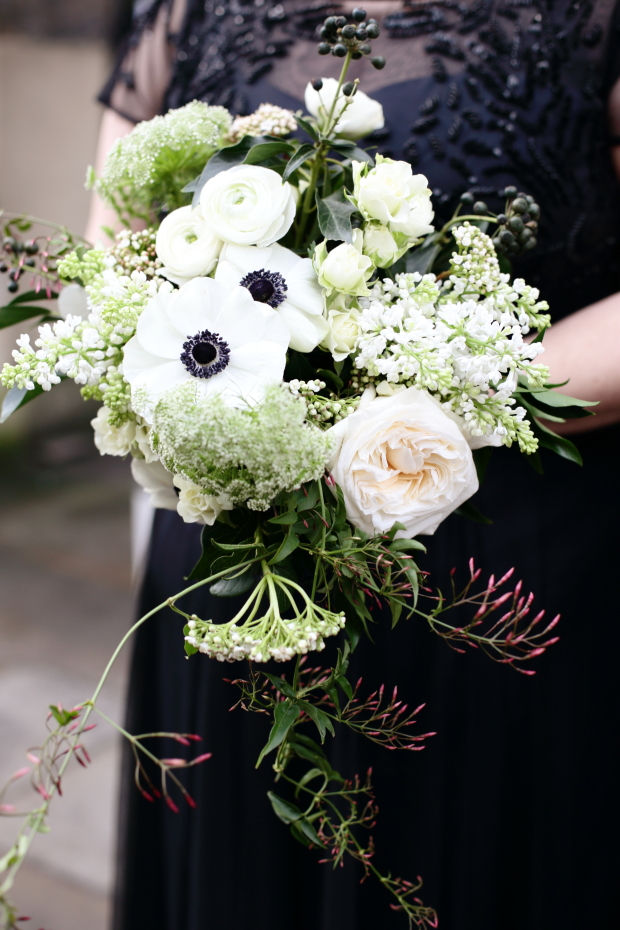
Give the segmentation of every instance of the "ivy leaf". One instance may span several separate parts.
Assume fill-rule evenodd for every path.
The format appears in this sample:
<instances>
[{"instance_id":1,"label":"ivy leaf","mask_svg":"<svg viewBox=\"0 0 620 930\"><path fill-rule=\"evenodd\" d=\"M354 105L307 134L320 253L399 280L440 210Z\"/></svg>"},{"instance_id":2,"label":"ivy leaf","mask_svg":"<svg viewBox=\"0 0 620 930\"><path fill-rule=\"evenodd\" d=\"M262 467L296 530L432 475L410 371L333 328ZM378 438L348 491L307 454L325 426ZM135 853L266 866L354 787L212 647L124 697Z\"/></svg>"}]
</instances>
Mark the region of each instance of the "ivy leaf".
<instances>
[{"instance_id":1,"label":"ivy leaf","mask_svg":"<svg viewBox=\"0 0 620 930\"><path fill-rule=\"evenodd\" d=\"M416 539L396 539L389 546L390 551L395 552L410 550L417 550L426 553L426 547L421 542Z\"/></svg>"},{"instance_id":2,"label":"ivy leaf","mask_svg":"<svg viewBox=\"0 0 620 930\"><path fill-rule=\"evenodd\" d=\"M353 243L353 233L351 221L352 214L356 212L356 207L345 198L340 190L326 198L322 198L316 193L317 217L320 230L326 240L342 240L348 243Z\"/></svg>"},{"instance_id":3,"label":"ivy leaf","mask_svg":"<svg viewBox=\"0 0 620 930\"><path fill-rule=\"evenodd\" d=\"M291 824L291 833L307 846L308 842L319 847L324 848L324 843L322 842L315 829L308 819L303 818Z\"/></svg>"},{"instance_id":4,"label":"ivy leaf","mask_svg":"<svg viewBox=\"0 0 620 930\"><path fill-rule=\"evenodd\" d=\"M223 578L210 586L209 590L211 594L220 597L234 597L243 594L256 584L256 576L247 568L243 573L237 576L229 578Z\"/></svg>"},{"instance_id":5,"label":"ivy leaf","mask_svg":"<svg viewBox=\"0 0 620 930\"><path fill-rule=\"evenodd\" d=\"M535 420L531 425L535 436L537 437L540 445L553 451L560 456L579 465L583 465L583 460L579 451L575 445L565 437L561 436L546 428L539 420Z\"/></svg>"},{"instance_id":6,"label":"ivy leaf","mask_svg":"<svg viewBox=\"0 0 620 930\"><path fill-rule=\"evenodd\" d=\"M439 253L440 249L439 243L428 246L424 243L420 248L410 251L406 255L406 273L413 273L417 272L423 275L430 272Z\"/></svg>"},{"instance_id":7,"label":"ivy leaf","mask_svg":"<svg viewBox=\"0 0 620 930\"><path fill-rule=\"evenodd\" d=\"M291 158L287 164L283 174L283 180L287 180L293 172L312 157L316 151L315 146L308 143L303 143Z\"/></svg>"},{"instance_id":8,"label":"ivy leaf","mask_svg":"<svg viewBox=\"0 0 620 930\"><path fill-rule=\"evenodd\" d=\"M275 706L274 713L274 722L267 742L260 754L255 767L259 767L264 757L276 748L282 743L291 727L296 721L300 714L300 707L288 700L279 703Z\"/></svg>"},{"instance_id":9,"label":"ivy leaf","mask_svg":"<svg viewBox=\"0 0 620 930\"><path fill-rule=\"evenodd\" d=\"M296 692L288 683L281 678L271 673L264 673L265 677L269 679L274 686L279 691L287 697L292 699L296 699Z\"/></svg>"}]
</instances>

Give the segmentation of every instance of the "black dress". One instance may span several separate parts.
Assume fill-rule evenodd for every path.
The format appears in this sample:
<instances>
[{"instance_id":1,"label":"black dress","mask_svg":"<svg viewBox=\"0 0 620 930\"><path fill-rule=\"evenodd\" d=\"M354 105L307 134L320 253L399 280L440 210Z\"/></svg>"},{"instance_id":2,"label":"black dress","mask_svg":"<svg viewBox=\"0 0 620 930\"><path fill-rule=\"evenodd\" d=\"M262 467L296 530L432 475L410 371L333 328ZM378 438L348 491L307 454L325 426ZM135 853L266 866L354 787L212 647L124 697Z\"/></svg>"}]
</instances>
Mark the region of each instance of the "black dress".
<instances>
[{"instance_id":1,"label":"black dress","mask_svg":"<svg viewBox=\"0 0 620 930\"><path fill-rule=\"evenodd\" d=\"M477 654L457 655L417 620L376 627L374 644L362 642L354 659L369 689L397 684L409 703L427 702L419 727L438 731L422 753L390 753L341 731L333 748L338 766L349 775L372 767L381 812L375 832L377 864L403 877L424 876L423 901L437 908L444 930L610 930L617 925L618 768L613 751L618 704L616 666L620 432L615 426L578 438L584 469L547 454L541 478L515 450L496 452L476 503L495 523L486 527L451 516L429 542L430 552L423 565L441 586L454 565L465 575L467 558L498 574L513 564L540 606L562 614L561 641L538 662L536 677L526 678ZM556 319L617 291L620 213L606 127L606 100L619 72L620 35L614 3L583 0L479 0L466 4L445 0L389 13L384 21L385 72L364 71L362 88L383 103L387 129L374 140L382 152L405 158L430 179L439 215L450 214L458 194L469 188L498 210L497 189L511 182L537 198L543 213L539 249L516 269L540 288ZM295 842L272 813L266 794L273 783L268 763L256 772L253 765L265 737L265 720L238 710L229 715L237 691L223 680L239 670L197 656L184 660L180 617L163 611L136 636L127 725L132 732L167 730L198 732L214 758L189 774L188 786L199 806L174 814L162 805L149 804L133 789L128 765L123 796L116 930L275 930L372 930L404 927L404 917L389 910L388 895L371 880L362 884L355 864L333 872ZM200 98L246 113L265 100L296 108L305 79L333 72L336 62L312 56L312 34L328 6L231 0L190 2L180 31L169 37L170 67L164 108ZM185 525L175 513L157 512L140 613L179 590L199 553L199 526ZM102 99L128 116L141 117L134 64L145 35L161 27L165 4L141 4L134 33ZM230 605L201 591L187 599L186 610L222 619Z\"/></svg>"}]
</instances>

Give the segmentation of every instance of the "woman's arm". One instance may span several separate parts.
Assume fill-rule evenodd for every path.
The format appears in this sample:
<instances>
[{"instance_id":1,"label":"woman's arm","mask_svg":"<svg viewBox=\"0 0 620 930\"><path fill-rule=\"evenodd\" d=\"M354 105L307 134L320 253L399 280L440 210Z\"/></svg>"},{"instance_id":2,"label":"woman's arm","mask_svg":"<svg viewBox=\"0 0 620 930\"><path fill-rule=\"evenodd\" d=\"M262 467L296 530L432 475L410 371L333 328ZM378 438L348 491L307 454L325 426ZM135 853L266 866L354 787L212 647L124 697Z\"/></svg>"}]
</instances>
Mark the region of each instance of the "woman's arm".
<instances>
[{"instance_id":1,"label":"woman's arm","mask_svg":"<svg viewBox=\"0 0 620 930\"><path fill-rule=\"evenodd\" d=\"M539 360L549 366L551 383L570 382L559 391L581 399L600 401L594 411L596 416L570 421L565 424L552 424L552 429L562 433L580 432L620 422L620 292L565 318L551 327L544 339L545 352ZM620 81L616 81L610 95L608 108L610 135L620 137ZM620 179L620 146L613 145L611 153L616 173Z\"/></svg>"},{"instance_id":2,"label":"woman's arm","mask_svg":"<svg viewBox=\"0 0 620 930\"><path fill-rule=\"evenodd\" d=\"M134 128L134 124L111 109L106 109L103 115L100 129L95 168L97 175L101 174L107 154L116 140L126 135ZM110 207L106 206L98 195L93 191L85 234L85 238L92 243L101 242L105 245L109 245L110 241L106 234L101 230L102 225L116 230L121 227L115 213Z\"/></svg>"}]
</instances>

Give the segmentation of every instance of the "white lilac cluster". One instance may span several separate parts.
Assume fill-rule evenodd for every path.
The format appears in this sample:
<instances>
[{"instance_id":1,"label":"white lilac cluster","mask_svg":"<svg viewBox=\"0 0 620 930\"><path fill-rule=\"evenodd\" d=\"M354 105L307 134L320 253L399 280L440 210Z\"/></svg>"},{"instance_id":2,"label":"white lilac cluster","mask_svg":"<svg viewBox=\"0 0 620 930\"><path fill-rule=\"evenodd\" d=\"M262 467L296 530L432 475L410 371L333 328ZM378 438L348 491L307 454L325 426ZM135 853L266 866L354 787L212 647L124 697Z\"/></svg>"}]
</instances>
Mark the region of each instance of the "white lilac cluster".
<instances>
[{"instance_id":1,"label":"white lilac cluster","mask_svg":"<svg viewBox=\"0 0 620 930\"><path fill-rule=\"evenodd\" d=\"M272 659L278 662L288 661L296 655L304 655L311 651L322 651L325 647L325 638L338 634L345 626L345 615L329 611L314 604L305 595L305 609L300 613L296 607L294 619L285 619L280 615L275 594L275 588L291 593L294 587L281 576L270 575L266 581L261 579L247 603L233 620L224 624L215 624L210 620L204 621L194 615L189 621L185 640L200 652L221 662L232 662L246 659L262 662ZM243 615L252 606L257 608L265 593L272 600L265 614L259 618L240 622ZM300 594L303 590L295 585L295 593Z\"/></svg>"},{"instance_id":2,"label":"white lilac cluster","mask_svg":"<svg viewBox=\"0 0 620 930\"><path fill-rule=\"evenodd\" d=\"M539 343L529 344L522 339L532 325L541 328L549 323L545 302L537 302L538 292L518 280L510 285L509 276L501 273L490 238L476 228L466 224L454 231L459 250L453 257L448 280L439 283L434 275L404 274L375 283L370 297L358 300L361 308L360 329L355 364L372 378L380 395L389 396L398 388L413 386L435 393L449 412L462 418L462 427L473 445L518 443L523 451L532 452L537 446L523 408L515 407L514 393L521 377L531 386L542 386L548 378L547 367L533 362L543 349Z\"/></svg>"},{"instance_id":3,"label":"white lilac cluster","mask_svg":"<svg viewBox=\"0 0 620 930\"><path fill-rule=\"evenodd\" d=\"M184 476L212 496L224 494L235 504L244 504L251 510L267 510L280 491L292 491L305 482L321 478L333 448L333 441L330 435L305 422L306 403L278 385L268 388L261 404L240 410L229 406L218 393L201 398L190 383L163 395L156 408L151 439L154 449L169 472Z\"/></svg>"},{"instance_id":4,"label":"white lilac cluster","mask_svg":"<svg viewBox=\"0 0 620 930\"><path fill-rule=\"evenodd\" d=\"M189 171L188 181L200 171L211 154L219 148L231 125L231 116L225 108L194 101L164 115L139 123L131 133L116 142L106 160L101 178L96 179L93 170L89 169L87 181L104 199L117 208L125 206L136 212L136 208L148 209L153 199L159 199L157 188L176 177L178 189L184 185L178 183L183 174Z\"/></svg>"},{"instance_id":5,"label":"white lilac cluster","mask_svg":"<svg viewBox=\"0 0 620 930\"><path fill-rule=\"evenodd\" d=\"M233 143L239 141L244 135L255 136L265 135L278 136L286 136L297 129L297 122L293 112L275 105L263 102L254 113L246 116L238 116L233 121L228 136L228 140Z\"/></svg>"}]
</instances>

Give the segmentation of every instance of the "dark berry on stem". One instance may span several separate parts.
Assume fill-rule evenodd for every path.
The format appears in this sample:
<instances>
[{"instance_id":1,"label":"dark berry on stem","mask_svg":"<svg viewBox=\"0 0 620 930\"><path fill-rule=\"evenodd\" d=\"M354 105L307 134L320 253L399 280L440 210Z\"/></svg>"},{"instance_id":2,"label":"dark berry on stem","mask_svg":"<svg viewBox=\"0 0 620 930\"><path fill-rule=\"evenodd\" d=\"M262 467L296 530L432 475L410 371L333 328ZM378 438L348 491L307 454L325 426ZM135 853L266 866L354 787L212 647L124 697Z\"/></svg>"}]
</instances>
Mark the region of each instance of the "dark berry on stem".
<instances>
[{"instance_id":1,"label":"dark berry on stem","mask_svg":"<svg viewBox=\"0 0 620 930\"><path fill-rule=\"evenodd\" d=\"M380 30L377 24L373 22L368 22L365 27L368 38L372 39L376 39L380 34Z\"/></svg>"},{"instance_id":2,"label":"dark berry on stem","mask_svg":"<svg viewBox=\"0 0 620 930\"><path fill-rule=\"evenodd\" d=\"M517 188L513 186L507 186L504 191L504 196L508 199L514 199L517 195Z\"/></svg>"},{"instance_id":3,"label":"dark berry on stem","mask_svg":"<svg viewBox=\"0 0 620 930\"><path fill-rule=\"evenodd\" d=\"M352 96L355 92L356 86L354 82L346 82L342 87L342 92L346 97Z\"/></svg>"},{"instance_id":4,"label":"dark berry on stem","mask_svg":"<svg viewBox=\"0 0 620 930\"><path fill-rule=\"evenodd\" d=\"M474 204L475 198L473 194L469 191L463 193L460 197L460 202L465 205L470 206Z\"/></svg>"},{"instance_id":5,"label":"dark berry on stem","mask_svg":"<svg viewBox=\"0 0 620 930\"><path fill-rule=\"evenodd\" d=\"M528 207L528 203L525 199L521 197L517 197L512 204L512 208L513 212L520 214L527 212Z\"/></svg>"},{"instance_id":6,"label":"dark berry on stem","mask_svg":"<svg viewBox=\"0 0 620 930\"><path fill-rule=\"evenodd\" d=\"M361 8L354 8L351 15L353 19L357 22L363 22L366 18L366 11Z\"/></svg>"},{"instance_id":7,"label":"dark berry on stem","mask_svg":"<svg viewBox=\"0 0 620 930\"><path fill-rule=\"evenodd\" d=\"M363 56L361 51L357 50L353 51L352 51L351 55L352 59L357 60L362 58Z\"/></svg>"},{"instance_id":8,"label":"dark berry on stem","mask_svg":"<svg viewBox=\"0 0 620 930\"><path fill-rule=\"evenodd\" d=\"M497 223L500 225L505 225L507 222L507 216L502 213L497 215Z\"/></svg>"},{"instance_id":9,"label":"dark berry on stem","mask_svg":"<svg viewBox=\"0 0 620 930\"><path fill-rule=\"evenodd\" d=\"M332 47L327 43L323 42L318 45L317 50L320 55L326 55L330 53Z\"/></svg>"},{"instance_id":10,"label":"dark berry on stem","mask_svg":"<svg viewBox=\"0 0 620 930\"><path fill-rule=\"evenodd\" d=\"M311 81L313 89L317 92L321 90L323 86L323 82L321 78L318 78Z\"/></svg>"},{"instance_id":11,"label":"dark berry on stem","mask_svg":"<svg viewBox=\"0 0 620 930\"><path fill-rule=\"evenodd\" d=\"M354 38L356 34L356 28L353 24L348 24L342 28L341 33L343 39L350 40Z\"/></svg>"},{"instance_id":12,"label":"dark berry on stem","mask_svg":"<svg viewBox=\"0 0 620 930\"><path fill-rule=\"evenodd\" d=\"M522 232L524 225L523 221L520 216L513 216L510 220L508 224L509 229L513 232L518 233Z\"/></svg>"},{"instance_id":13,"label":"dark berry on stem","mask_svg":"<svg viewBox=\"0 0 620 930\"><path fill-rule=\"evenodd\" d=\"M488 208L485 202L481 201L476 201L473 206L473 212L478 215L483 215L488 213Z\"/></svg>"},{"instance_id":14,"label":"dark berry on stem","mask_svg":"<svg viewBox=\"0 0 620 930\"><path fill-rule=\"evenodd\" d=\"M16 293L18 290L19 286L17 282L12 281L7 285L7 290L11 293Z\"/></svg>"},{"instance_id":15,"label":"dark berry on stem","mask_svg":"<svg viewBox=\"0 0 620 930\"><path fill-rule=\"evenodd\" d=\"M368 37L368 33L367 33L366 29L360 28L355 31L355 37L360 41L365 41Z\"/></svg>"},{"instance_id":16,"label":"dark berry on stem","mask_svg":"<svg viewBox=\"0 0 620 930\"><path fill-rule=\"evenodd\" d=\"M365 55L366 55L370 54L372 50L370 45L368 44L364 44L359 47L359 52Z\"/></svg>"},{"instance_id":17,"label":"dark berry on stem","mask_svg":"<svg viewBox=\"0 0 620 930\"><path fill-rule=\"evenodd\" d=\"M347 25L347 21L346 17L342 16L338 16L335 20L335 23L338 28L341 28Z\"/></svg>"},{"instance_id":18,"label":"dark berry on stem","mask_svg":"<svg viewBox=\"0 0 620 930\"><path fill-rule=\"evenodd\" d=\"M337 43L332 49L332 54L338 57L345 57L347 53L347 49L342 43Z\"/></svg>"},{"instance_id":19,"label":"dark berry on stem","mask_svg":"<svg viewBox=\"0 0 620 930\"><path fill-rule=\"evenodd\" d=\"M371 59L372 66L376 69L380 70L384 68L386 63L386 59L382 56L376 56Z\"/></svg>"}]
</instances>

